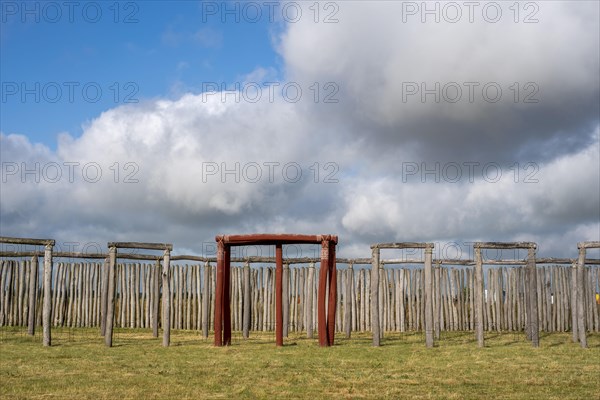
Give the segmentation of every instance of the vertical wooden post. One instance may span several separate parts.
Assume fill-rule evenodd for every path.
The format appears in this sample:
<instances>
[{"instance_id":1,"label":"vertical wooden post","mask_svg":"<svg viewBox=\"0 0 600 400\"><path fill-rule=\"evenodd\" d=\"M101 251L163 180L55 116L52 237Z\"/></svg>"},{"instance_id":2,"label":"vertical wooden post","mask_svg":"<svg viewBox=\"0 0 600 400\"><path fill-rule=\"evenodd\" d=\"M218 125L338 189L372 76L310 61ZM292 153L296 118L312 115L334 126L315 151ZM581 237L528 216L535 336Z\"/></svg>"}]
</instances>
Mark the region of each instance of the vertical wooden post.
<instances>
[{"instance_id":1,"label":"vertical wooden post","mask_svg":"<svg viewBox=\"0 0 600 400\"><path fill-rule=\"evenodd\" d=\"M250 267L249 262L245 262L243 269L243 286L244 290L243 309L243 338L246 339L249 337L249 334L251 318L250 311L251 313L251 298L250 275Z\"/></svg>"},{"instance_id":2,"label":"vertical wooden post","mask_svg":"<svg viewBox=\"0 0 600 400\"><path fill-rule=\"evenodd\" d=\"M315 266L312 261L309 265L308 272L305 301L306 305L306 322L307 338L312 339L314 327L313 326L313 298L314 278Z\"/></svg>"},{"instance_id":3,"label":"vertical wooden post","mask_svg":"<svg viewBox=\"0 0 600 400\"><path fill-rule=\"evenodd\" d=\"M433 302L432 261L432 246L428 244L425 250L425 260L424 264L425 270L425 325L424 327L425 331L426 347L431 348L434 344Z\"/></svg>"},{"instance_id":4,"label":"vertical wooden post","mask_svg":"<svg viewBox=\"0 0 600 400\"><path fill-rule=\"evenodd\" d=\"M110 268L110 260L108 256L104 261L102 272L102 281L101 290L102 288L101 297L101 317L100 321L101 325L101 335L105 337L106 330L107 310L108 294L109 290Z\"/></svg>"},{"instance_id":5,"label":"vertical wooden post","mask_svg":"<svg viewBox=\"0 0 600 400\"><path fill-rule=\"evenodd\" d=\"M354 264L350 263L346 272L346 283L344 299L344 325L345 335L347 339L351 339L353 309L352 290L354 286L354 276L353 265Z\"/></svg>"},{"instance_id":6,"label":"vertical wooden post","mask_svg":"<svg viewBox=\"0 0 600 400\"><path fill-rule=\"evenodd\" d=\"M165 249L163 256L163 268L162 272L163 282L163 314L164 318L163 329L163 346L168 347L170 344L170 333L171 325L170 320L171 298L171 293L169 276L170 270L170 249Z\"/></svg>"},{"instance_id":7,"label":"vertical wooden post","mask_svg":"<svg viewBox=\"0 0 600 400\"><path fill-rule=\"evenodd\" d=\"M223 296L224 252L225 245L222 240L218 240L217 251L217 268L216 275L214 317L214 346L222 346L222 326Z\"/></svg>"},{"instance_id":8,"label":"vertical wooden post","mask_svg":"<svg viewBox=\"0 0 600 400\"><path fill-rule=\"evenodd\" d=\"M523 269L524 273L524 299L525 305L524 303L525 313L525 328L527 339L530 340L532 339L531 332L532 332L531 327L531 317L532 311L531 306L532 304L530 300L531 280L529 269L526 265Z\"/></svg>"},{"instance_id":9,"label":"vertical wooden post","mask_svg":"<svg viewBox=\"0 0 600 400\"><path fill-rule=\"evenodd\" d=\"M276 339L276 346L283 346L283 298L282 300L283 292L283 271L282 248L282 244L277 244L275 253L276 263L275 279L276 281L276 319L275 323Z\"/></svg>"},{"instance_id":10,"label":"vertical wooden post","mask_svg":"<svg viewBox=\"0 0 600 400\"><path fill-rule=\"evenodd\" d=\"M109 272L109 277L107 281L107 308L105 318L105 332L104 336L105 340L105 345L108 347L112 347L113 326L114 321L115 301L116 272L116 267L117 251L116 247L109 247L109 264L108 268Z\"/></svg>"},{"instance_id":11,"label":"vertical wooden post","mask_svg":"<svg viewBox=\"0 0 600 400\"><path fill-rule=\"evenodd\" d=\"M231 268L230 263L231 249L230 245L224 245L224 259L223 282L223 309L222 313L223 321L223 345L231 345L231 304L230 306L231 298L230 294L231 288Z\"/></svg>"},{"instance_id":12,"label":"vertical wooden post","mask_svg":"<svg viewBox=\"0 0 600 400\"><path fill-rule=\"evenodd\" d=\"M577 303L577 268L578 262L573 262L571 270L571 306L572 328L572 339L575 344L579 341L578 327L577 312L578 314Z\"/></svg>"},{"instance_id":13,"label":"vertical wooden post","mask_svg":"<svg viewBox=\"0 0 600 400\"><path fill-rule=\"evenodd\" d=\"M372 341L373 346L380 346L380 335L379 312L379 305L378 301L379 293L379 275L380 253L380 249L377 247L373 247L372 250L371 281L370 293L371 295L371 319Z\"/></svg>"},{"instance_id":14,"label":"vertical wooden post","mask_svg":"<svg viewBox=\"0 0 600 400\"><path fill-rule=\"evenodd\" d=\"M535 247L530 247L528 250L528 257L527 261L528 273L530 277L529 281L530 283L528 290L531 314L530 315L530 329L531 339L533 347L539 347L538 301L537 290L537 273L535 259Z\"/></svg>"},{"instance_id":15,"label":"vertical wooden post","mask_svg":"<svg viewBox=\"0 0 600 400\"><path fill-rule=\"evenodd\" d=\"M576 275L577 300L576 298L577 314L577 327L579 343L582 348L587 348L586 326L584 296L584 277L586 253L586 248L580 243L578 245L579 251Z\"/></svg>"},{"instance_id":16,"label":"vertical wooden post","mask_svg":"<svg viewBox=\"0 0 600 400\"><path fill-rule=\"evenodd\" d=\"M210 314L209 307L210 303L211 285L211 274L210 270L211 268L209 262L205 262L204 269L203 284L202 311L202 330L204 339L208 338L209 328L209 318Z\"/></svg>"},{"instance_id":17,"label":"vertical wooden post","mask_svg":"<svg viewBox=\"0 0 600 400\"><path fill-rule=\"evenodd\" d=\"M328 340L327 320L326 309L326 293L329 264L329 240L322 240L320 271L319 276L318 299L318 327L319 343L321 347L325 347L329 345Z\"/></svg>"},{"instance_id":18,"label":"vertical wooden post","mask_svg":"<svg viewBox=\"0 0 600 400\"><path fill-rule=\"evenodd\" d=\"M475 280L474 284L475 288L475 332L479 347L484 347L483 318L483 270L482 263L481 248L475 245L475 260L476 264L475 269Z\"/></svg>"},{"instance_id":19,"label":"vertical wooden post","mask_svg":"<svg viewBox=\"0 0 600 400\"><path fill-rule=\"evenodd\" d=\"M440 340L440 331L441 327L440 324L441 302L440 273L441 275L441 265L440 261L436 261L436 266L434 270L434 287L433 294L435 297L434 322L434 335L435 339Z\"/></svg>"},{"instance_id":20,"label":"vertical wooden post","mask_svg":"<svg viewBox=\"0 0 600 400\"><path fill-rule=\"evenodd\" d=\"M282 287L282 294L283 302L282 306L283 318L283 336L288 337L289 322L290 320L290 297L289 293L290 283L290 271L289 264L283 264Z\"/></svg>"},{"instance_id":21,"label":"vertical wooden post","mask_svg":"<svg viewBox=\"0 0 600 400\"><path fill-rule=\"evenodd\" d=\"M328 257L329 259L328 263L329 271L329 300L327 312L327 322L328 346L334 346L335 334L336 310L337 302L337 276L335 242L328 240L329 253Z\"/></svg>"},{"instance_id":22,"label":"vertical wooden post","mask_svg":"<svg viewBox=\"0 0 600 400\"><path fill-rule=\"evenodd\" d=\"M51 346L51 329L52 295L51 291L52 283L52 251L53 245L49 244L45 245L44 262L44 290L43 313L43 342L44 346Z\"/></svg>"},{"instance_id":23,"label":"vertical wooden post","mask_svg":"<svg viewBox=\"0 0 600 400\"><path fill-rule=\"evenodd\" d=\"M160 292L160 278L159 280L161 266L159 258L157 260L154 269L150 268L153 278L153 288L151 289L153 293L152 300L152 321L153 337L158 337L159 326L158 322L159 318Z\"/></svg>"},{"instance_id":24,"label":"vertical wooden post","mask_svg":"<svg viewBox=\"0 0 600 400\"><path fill-rule=\"evenodd\" d=\"M29 282L28 322L28 334L32 336L35 334L35 320L36 298L37 291L38 285L38 256L36 253L32 258L30 267Z\"/></svg>"}]
</instances>

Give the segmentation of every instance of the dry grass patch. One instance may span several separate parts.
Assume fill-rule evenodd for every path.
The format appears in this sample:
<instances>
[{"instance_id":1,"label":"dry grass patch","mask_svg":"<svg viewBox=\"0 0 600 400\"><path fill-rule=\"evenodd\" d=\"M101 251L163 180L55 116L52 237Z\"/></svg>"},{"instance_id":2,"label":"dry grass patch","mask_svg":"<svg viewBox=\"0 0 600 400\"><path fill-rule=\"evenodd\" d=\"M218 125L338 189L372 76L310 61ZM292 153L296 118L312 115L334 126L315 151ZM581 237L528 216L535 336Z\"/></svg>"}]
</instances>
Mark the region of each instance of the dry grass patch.
<instances>
[{"instance_id":1,"label":"dry grass patch","mask_svg":"<svg viewBox=\"0 0 600 400\"><path fill-rule=\"evenodd\" d=\"M487 334L485 348L478 349L472 333L445 333L434 349L426 349L422 334L387 334L381 348L372 348L369 334L354 335L352 341L340 337L333 348L320 348L316 339L309 340L292 333L282 348L275 348L273 334L254 334L246 342L235 332L233 346L215 349L211 340L204 341L197 332L173 331L171 348L162 348L160 339L153 338L150 331L116 329L113 348L106 348L96 329L58 329L53 332L53 347L43 348L40 337L29 338L22 329L0 328L0 398L15 399L68 399L249 398L430 398L471 399L487 397L505 399L561 399L600 398L600 335L590 335L589 349L584 350L570 341L570 334L542 335L540 348L533 349L522 334Z\"/></svg>"}]
</instances>

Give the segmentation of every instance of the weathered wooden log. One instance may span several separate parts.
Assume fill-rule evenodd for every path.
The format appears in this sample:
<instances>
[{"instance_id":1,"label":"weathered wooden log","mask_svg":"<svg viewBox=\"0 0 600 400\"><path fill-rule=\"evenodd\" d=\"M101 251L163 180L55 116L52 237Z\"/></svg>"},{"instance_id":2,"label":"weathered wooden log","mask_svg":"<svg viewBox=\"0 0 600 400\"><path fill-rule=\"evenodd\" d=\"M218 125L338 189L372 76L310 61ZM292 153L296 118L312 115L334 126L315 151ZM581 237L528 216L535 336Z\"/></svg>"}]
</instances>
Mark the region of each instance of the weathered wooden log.
<instances>
[{"instance_id":1,"label":"weathered wooden log","mask_svg":"<svg viewBox=\"0 0 600 400\"><path fill-rule=\"evenodd\" d=\"M24 311L24 306L25 284L25 278L26 264L25 260L21 260L21 262L17 264L18 270L18 274L17 311L17 315L16 324L20 326L24 325L24 317L23 319Z\"/></svg>"},{"instance_id":2,"label":"weathered wooden log","mask_svg":"<svg viewBox=\"0 0 600 400\"><path fill-rule=\"evenodd\" d=\"M100 322L100 332L102 336L105 336L106 329L107 309L108 293L109 289L110 271L110 263L109 258L105 258L104 261L102 271L102 284Z\"/></svg>"},{"instance_id":3,"label":"weathered wooden log","mask_svg":"<svg viewBox=\"0 0 600 400\"><path fill-rule=\"evenodd\" d=\"M532 242L476 242L474 244L474 248L498 249L528 249L536 246L536 244Z\"/></svg>"},{"instance_id":4,"label":"weathered wooden log","mask_svg":"<svg viewBox=\"0 0 600 400\"><path fill-rule=\"evenodd\" d=\"M276 346L283 346L283 332L284 328L283 326L284 322L283 315L283 301L284 303L283 294L283 272L282 249L282 245L277 243L276 248L276 270L275 274L276 284L276 319L275 323L276 339Z\"/></svg>"},{"instance_id":5,"label":"weathered wooden log","mask_svg":"<svg viewBox=\"0 0 600 400\"><path fill-rule=\"evenodd\" d=\"M336 293L335 298L336 304L335 311L336 309L335 318L335 331L340 331L342 324L342 317L343 313L340 311L342 310L341 305L341 301L343 293L342 288L343 274L336 274L335 284L336 286Z\"/></svg>"},{"instance_id":6,"label":"weathered wooden log","mask_svg":"<svg viewBox=\"0 0 600 400\"><path fill-rule=\"evenodd\" d=\"M45 246L44 259L44 293L43 316L43 342L44 346L51 346L51 314L52 306L51 302L52 296L51 290L52 284L52 260L53 240L52 243L48 242Z\"/></svg>"},{"instance_id":7,"label":"weathered wooden log","mask_svg":"<svg viewBox=\"0 0 600 400\"><path fill-rule=\"evenodd\" d=\"M425 271L424 275L425 281L425 322L424 326L426 347L431 348L434 344L434 333L433 310L433 290L432 251L432 247L427 247L425 250Z\"/></svg>"},{"instance_id":8,"label":"weathered wooden log","mask_svg":"<svg viewBox=\"0 0 600 400\"><path fill-rule=\"evenodd\" d=\"M76 313L77 317L75 326L80 327L82 326L83 302L84 292L83 294L84 276L83 277L84 269L84 265L80 263L77 263L78 270L77 283L77 306Z\"/></svg>"},{"instance_id":9,"label":"weathered wooden log","mask_svg":"<svg viewBox=\"0 0 600 400\"><path fill-rule=\"evenodd\" d=\"M344 309L344 325L345 335L347 339L351 339L352 323L352 316L354 308L353 305L354 298L353 300L354 275L353 264L349 264L348 268L346 271L346 284L345 288Z\"/></svg>"},{"instance_id":10,"label":"weathered wooden log","mask_svg":"<svg viewBox=\"0 0 600 400\"><path fill-rule=\"evenodd\" d=\"M290 277L290 273L289 264L285 263L281 271L282 275L281 282L282 296L282 337L288 337L289 321L290 295L289 297Z\"/></svg>"},{"instance_id":11,"label":"weathered wooden log","mask_svg":"<svg viewBox=\"0 0 600 400\"><path fill-rule=\"evenodd\" d=\"M367 319L370 317L368 313L367 301L370 296L369 294L370 286L367 290L367 281L366 283L367 272L364 268L359 271L359 276L360 302L360 323L361 328L360 330L364 332L368 329L367 323Z\"/></svg>"},{"instance_id":12,"label":"weathered wooden log","mask_svg":"<svg viewBox=\"0 0 600 400\"><path fill-rule=\"evenodd\" d=\"M5 294L6 314L6 324L12 327L13 323L13 306L14 308L13 294L14 290L13 287L15 280L15 269L16 261L12 260L8 263L7 285L7 289Z\"/></svg>"},{"instance_id":13,"label":"weathered wooden log","mask_svg":"<svg viewBox=\"0 0 600 400\"><path fill-rule=\"evenodd\" d=\"M136 263L134 271L134 288L133 286L134 303L133 312L136 318L132 318L134 327L139 328L141 327L141 318L140 295L140 281L141 267L140 263Z\"/></svg>"},{"instance_id":14,"label":"weathered wooden log","mask_svg":"<svg viewBox=\"0 0 600 400\"><path fill-rule=\"evenodd\" d=\"M162 345L166 347L170 345L170 335L171 325L170 320L171 298L171 291L169 279L170 269L170 248L165 248L163 256L162 274L163 280L163 341Z\"/></svg>"},{"instance_id":15,"label":"weathered wooden log","mask_svg":"<svg viewBox=\"0 0 600 400\"><path fill-rule=\"evenodd\" d=\"M113 247L118 248L133 248L138 249L159 250L167 250L172 251L173 247L172 244L160 243L131 242L109 242L108 245L109 248Z\"/></svg>"},{"instance_id":16,"label":"weathered wooden log","mask_svg":"<svg viewBox=\"0 0 600 400\"><path fill-rule=\"evenodd\" d=\"M195 329L201 331L202 329L203 310L202 307L203 302L202 289L202 267L198 264L196 267L196 287L197 295L196 293L197 303L197 314L196 325Z\"/></svg>"},{"instance_id":17,"label":"weathered wooden log","mask_svg":"<svg viewBox=\"0 0 600 400\"><path fill-rule=\"evenodd\" d=\"M155 264L151 269L152 281L152 290L151 294L152 298L151 304L152 310L152 322L153 337L158 337L159 333L159 316L161 315L160 304L160 298L161 272L161 264L158 259ZM161 324L164 323L161 319Z\"/></svg>"},{"instance_id":18,"label":"weathered wooden log","mask_svg":"<svg viewBox=\"0 0 600 400\"><path fill-rule=\"evenodd\" d=\"M384 324L385 320L384 316L385 306L384 290L385 282L385 276L383 266L380 262L378 270L378 279L379 283L378 292L378 305L379 315L378 319L379 323L379 330L380 338L383 338L383 335L385 327Z\"/></svg>"},{"instance_id":19,"label":"weathered wooden log","mask_svg":"<svg viewBox=\"0 0 600 400\"><path fill-rule=\"evenodd\" d=\"M312 339L313 337L314 326L313 325L313 293L314 283L315 267L314 263L310 263L308 271L307 290L307 296L306 300L307 306L307 318L306 322L307 338Z\"/></svg>"},{"instance_id":20,"label":"weathered wooden log","mask_svg":"<svg viewBox=\"0 0 600 400\"><path fill-rule=\"evenodd\" d=\"M371 315L372 346L380 346L380 336L379 313L379 280L380 252L379 247L372 247L371 283L370 289Z\"/></svg>"},{"instance_id":21,"label":"weathered wooden log","mask_svg":"<svg viewBox=\"0 0 600 400\"><path fill-rule=\"evenodd\" d=\"M417 292L418 296L417 301L418 307L419 329L424 330L424 321L425 317L424 306L424 299L423 294L425 290L424 285L424 277L423 270L415 270L418 279L417 288Z\"/></svg>"},{"instance_id":22,"label":"weathered wooden log","mask_svg":"<svg viewBox=\"0 0 600 400\"><path fill-rule=\"evenodd\" d=\"M243 270L243 291L244 295L243 308L243 338L247 340L249 336L251 317L250 313L251 311L251 299L250 276L250 263L245 263Z\"/></svg>"},{"instance_id":23,"label":"weathered wooden log","mask_svg":"<svg viewBox=\"0 0 600 400\"><path fill-rule=\"evenodd\" d=\"M474 289L475 287L475 334L479 347L484 347L483 319L483 273L481 253L481 247L475 247L475 259L476 263Z\"/></svg>"},{"instance_id":24,"label":"weathered wooden log","mask_svg":"<svg viewBox=\"0 0 600 400\"><path fill-rule=\"evenodd\" d=\"M304 324L306 320L306 294L305 287L306 289L307 272L308 272L307 268L301 268L298 283L298 294L300 301L298 305L299 309L298 308L297 322L298 322L296 331L299 332L303 331L305 329Z\"/></svg>"},{"instance_id":25,"label":"weathered wooden log","mask_svg":"<svg viewBox=\"0 0 600 400\"><path fill-rule=\"evenodd\" d=\"M406 278L407 293L408 303L408 330L412 331L416 330L415 306L414 287L415 287L414 283L415 275L409 269L405 270Z\"/></svg>"},{"instance_id":26,"label":"weathered wooden log","mask_svg":"<svg viewBox=\"0 0 600 400\"><path fill-rule=\"evenodd\" d=\"M296 316L298 309L298 277L300 269L298 268L294 268L289 271L290 283L289 289L290 297L288 304L289 304L289 319L287 325L289 330L296 330L297 326ZM285 321L285 314L284 319Z\"/></svg>"},{"instance_id":27,"label":"weathered wooden log","mask_svg":"<svg viewBox=\"0 0 600 400\"><path fill-rule=\"evenodd\" d=\"M0 260L0 326L5 326L5 321L6 303L5 298L6 276L8 267L7 264L11 261L5 260Z\"/></svg>"},{"instance_id":28,"label":"weathered wooden log","mask_svg":"<svg viewBox=\"0 0 600 400\"><path fill-rule=\"evenodd\" d=\"M485 269L483 272L484 278L483 280L484 284L483 288L484 306L484 330L491 331L492 319L490 307L490 290L488 290L489 286L490 269L488 269L488 281L487 279L488 284L486 289Z\"/></svg>"},{"instance_id":29,"label":"weathered wooden log","mask_svg":"<svg viewBox=\"0 0 600 400\"><path fill-rule=\"evenodd\" d=\"M591 292L589 297L591 302L590 304L593 311L595 332L600 332L600 313L598 305L596 303L596 288L598 288L598 274L600 271L598 268L595 268L590 271L594 273L590 275L590 286Z\"/></svg>"},{"instance_id":30,"label":"weathered wooden log","mask_svg":"<svg viewBox=\"0 0 600 400\"><path fill-rule=\"evenodd\" d=\"M55 241L51 239L42 239L22 238L6 237L2 236L0 239L0 243L20 244L27 245L45 246L49 246L54 247Z\"/></svg>"},{"instance_id":31,"label":"weathered wooden log","mask_svg":"<svg viewBox=\"0 0 600 400\"><path fill-rule=\"evenodd\" d=\"M32 257L30 265L29 284L29 293L28 324L28 334L34 337L35 331L35 318L36 300L38 276L38 272L39 268L38 263L38 255ZM0 282L0 288L2 284L3 286L3 282ZM0 293L0 299L1 297L1 291Z\"/></svg>"},{"instance_id":32,"label":"weathered wooden log","mask_svg":"<svg viewBox=\"0 0 600 400\"><path fill-rule=\"evenodd\" d=\"M528 248L528 261L527 268L529 271L530 280L529 295L529 300L531 304L530 309L531 309L530 320L531 338L533 347L539 347L539 327L538 320L539 316L538 309L538 298L537 294L538 290L536 265L535 260L535 247L533 246Z\"/></svg>"},{"instance_id":33,"label":"weathered wooden log","mask_svg":"<svg viewBox=\"0 0 600 400\"><path fill-rule=\"evenodd\" d=\"M441 290L440 288L441 264L437 261L433 273L433 286L434 320L434 338L438 340L440 339L440 334L441 328L440 324L441 310Z\"/></svg>"},{"instance_id":34,"label":"weathered wooden log","mask_svg":"<svg viewBox=\"0 0 600 400\"><path fill-rule=\"evenodd\" d=\"M109 267L108 265L109 273L108 283L107 300L107 306L105 328L105 345L112 348L114 318L115 314L115 296L117 277L116 265L117 255L117 248L112 246L109 250Z\"/></svg>"},{"instance_id":35,"label":"weathered wooden log","mask_svg":"<svg viewBox=\"0 0 600 400\"><path fill-rule=\"evenodd\" d=\"M211 271L210 263L206 262L204 265L204 273L203 278L204 284L203 288L202 321L202 332L204 338L207 339L209 331L209 310L211 294Z\"/></svg>"},{"instance_id":36,"label":"weathered wooden log","mask_svg":"<svg viewBox=\"0 0 600 400\"><path fill-rule=\"evenodd\" d=\"M586 323L585 315L584 292L584 275L586 252L586 247L582 246L579 246L579 254L576 272L576 276L577 296L576 300L577 306L577 328L579 341L582 348L587 348Z\"/></svg>"}]
</instances>

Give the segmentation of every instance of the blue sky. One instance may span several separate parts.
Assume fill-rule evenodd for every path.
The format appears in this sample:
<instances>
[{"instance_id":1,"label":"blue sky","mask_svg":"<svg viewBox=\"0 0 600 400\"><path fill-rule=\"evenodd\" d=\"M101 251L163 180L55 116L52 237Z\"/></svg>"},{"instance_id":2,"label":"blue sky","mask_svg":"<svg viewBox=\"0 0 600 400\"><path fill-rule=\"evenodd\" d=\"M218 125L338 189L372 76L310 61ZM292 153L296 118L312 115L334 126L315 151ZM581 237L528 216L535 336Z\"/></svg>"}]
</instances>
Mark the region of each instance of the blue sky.
<instances>
[{"instance_id":1,"label":"blue sky","mask_svg":"<svg viewBox=\"0 0 600 400\"><path fill-rule=\"evenodd\" d=\"M108 109L132 101L142 101L158 97L175 97L186 91L200 93L203 83L213 82L229 85L257 68L277 70L282 66L272 42L272 34L281 26L265 17L255 20L248 9L245 14L239 3L231 5L230 10L239 10L237 14L224 14L198 2L186 1L163 2L159 1L121 2L117 8L113 2L100 2L84 9L84 3L74 9L71 19L68 6L61 6L61 16L57 17L55 8L44 8L43 3L29 2L29 15L20 3L15 13L5 5L2 26L2 55L1 68L3 87L1 130L5 133L21 133L52 148L56 148L56 135L62 131L78 137L82 132L81 125ZM35 89L39 83L38 103L34 94L24 94L22 88ZM96 10L101 10L101 17L96 17ZM73 90L73 102L68 96ZM62 92L57 92L55 82ZM97 86L103 91L98 95Z\"/></svg>"},{"instance_id":2,"label":"blue sky","mask_svg":"<svg viewBox=\"0 0 600 400\"><path fill-rule=\"evenodd\" d=\"M2 88L0 108L0 236L53 237L58 243L103 244L109 241L172 242L177 253L202 254L217 234L266 233L338 234L341 257L369 257L371 243L402 241L436 243L436 252L459 247L468 255L474 241L533 241L541 256L576 257L578 241L600 240L600 6L597 1L505 2L476 1L471 11L461 2L405 2L401 1L351 1L289 2L173 1L78 2L71 13L65 2L1 2L0 68ZM218 91L252 87L248 82L257 82L264 92L257 100ZM302 91L296 102L281 89L288 86ZM216 93L203 97L202 91L217 84ZM276 86L274 100L266 94Z\"/></svg>"}]
</instances>

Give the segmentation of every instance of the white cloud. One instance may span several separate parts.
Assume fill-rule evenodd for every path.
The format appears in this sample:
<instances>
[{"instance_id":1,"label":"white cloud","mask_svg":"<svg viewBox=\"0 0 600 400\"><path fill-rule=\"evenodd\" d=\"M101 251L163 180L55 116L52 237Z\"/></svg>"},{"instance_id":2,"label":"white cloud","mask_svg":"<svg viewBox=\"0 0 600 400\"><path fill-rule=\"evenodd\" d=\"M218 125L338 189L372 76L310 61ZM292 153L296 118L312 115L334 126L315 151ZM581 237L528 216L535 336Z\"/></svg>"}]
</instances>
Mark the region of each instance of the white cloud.
<instances>
[{"instance_id":1,"label":"white cloud","mask_svg":"<svg viewBox=\"0 0 600 400\"><path fill-rule=\"evenodd\" d=\"M339 2L338 24L315 24L309 18L287 26L278 43L283 58L285 79L299 83L304 89L302 102L285 102L279 93L272 103L265 94L256 104L219 93L183 94L172 100L159 99L108 110L86 125L80 138L61 134L55 152L18 135L0 136L3 174L8 163L78 165L73 183L65 177L58 182L22 182L20 175L7 176L0 193L3 236L55 236L59 242L126 240L173 242L177 249L202 253L204 242L213 242L215 233L266 232L337 233L340 237L340 256L369 257L369 243L385 241L536 240L549 256L574 256L576 241L600 239L600 175L598 115L590 111L598 102L598 36L588 34L598 30L597 3L540 3L540 24L515 24L505 19L501 23L447 24L401 23L401 2ZM402 102L402 82L496 81L507 87L515 81L538 83L540 104L440 103ZM419 174L405 179L404 166L464 161L495 162L504 172L498 182L487 182L479 173L472 183L464 175L457 183L421 181ZM321 90L328 81L338 84L337 103L314 102L310 86L317 81ZM262 82L278 76L279 72L267 67L240 74L244 82ZM297 184L281 172L284 164L296 162L304 175ZM95 162L103 173L94 184L81 170ZM166 30L163 42L175 46L182 40L179 34ZM243 172L254 174L257 165L262 175L255 184L244 179ZM235 169L238 162L240 182L231 174L221 175L222 168ZM520 169L517 183L511 165L517 161ZM532 170L537 183L522 182ZM338 183L323 183L331 172ZM209 167L219 169L214 175L203 175ZM540 168L524 170L528 162Z\"/></svg>"}]
</instances>

